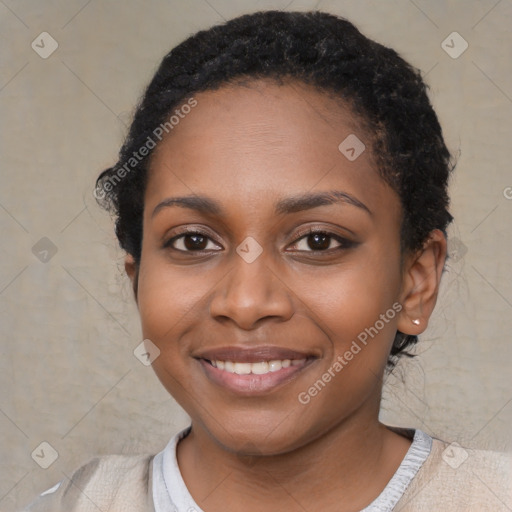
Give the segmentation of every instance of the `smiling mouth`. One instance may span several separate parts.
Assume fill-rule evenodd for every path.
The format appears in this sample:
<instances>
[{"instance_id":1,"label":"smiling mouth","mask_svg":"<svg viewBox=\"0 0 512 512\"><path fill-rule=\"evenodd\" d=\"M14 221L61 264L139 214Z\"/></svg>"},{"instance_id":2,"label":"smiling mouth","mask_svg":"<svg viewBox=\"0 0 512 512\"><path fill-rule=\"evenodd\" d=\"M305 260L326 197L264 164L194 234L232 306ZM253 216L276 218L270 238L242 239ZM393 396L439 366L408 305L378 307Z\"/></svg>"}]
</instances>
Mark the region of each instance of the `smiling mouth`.
<instances>
[{"instance_id":1,"label":"smiling mouth","mask_svg":"<svg viewBox=\"0 0 512 512\"><path fill-rule=\"evenodd\" d=\"M279 389L284 385L296 379L306 371L322 355L317 351L306 352L287 348L268 345L246 347L234 345L212 348L191 355L200 365L206 378L213 384L235 394L245 396L263 396Z\"/></svg>"},{"instance_id":2,"label":"smiling mouth","mask_svg":"<svg viewBox=\"0 0 512 512\"><path fill-rule=\"evenodd\" d=\"M251 362L232 360L196 358L203 370L204 374L210 382L236 395L247 396L264 396L275 391L299 377L304 372L318 359L314 357L303 357L299 359L255 359Z\"/></svg>"}]
</instances>

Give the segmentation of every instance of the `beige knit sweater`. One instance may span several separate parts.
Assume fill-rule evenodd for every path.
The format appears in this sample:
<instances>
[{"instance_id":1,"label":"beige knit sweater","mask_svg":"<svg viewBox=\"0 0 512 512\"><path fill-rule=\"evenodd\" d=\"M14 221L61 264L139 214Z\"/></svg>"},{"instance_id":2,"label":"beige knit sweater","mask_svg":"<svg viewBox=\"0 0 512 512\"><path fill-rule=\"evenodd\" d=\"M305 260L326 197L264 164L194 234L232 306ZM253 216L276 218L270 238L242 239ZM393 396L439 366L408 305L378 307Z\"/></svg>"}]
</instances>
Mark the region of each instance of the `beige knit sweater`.
<instances>
[{"instance_id":1,"label":"beige knit sweater","mask_svg":"<svg viewBox=\"0 0 512 512\"><path fill-rule=\"evenodd\" d=\"M512 512L512 454L478 450L465 449L434 439L431 452L393 510L403 512ZM26 508L23 512L130 512L155 511L152 496L152 465L153 455L141 456L126 456L114 455L94 458L74 472L70 480L62 484L56 492L41 496Z\"/></svg>"}]
</instances>

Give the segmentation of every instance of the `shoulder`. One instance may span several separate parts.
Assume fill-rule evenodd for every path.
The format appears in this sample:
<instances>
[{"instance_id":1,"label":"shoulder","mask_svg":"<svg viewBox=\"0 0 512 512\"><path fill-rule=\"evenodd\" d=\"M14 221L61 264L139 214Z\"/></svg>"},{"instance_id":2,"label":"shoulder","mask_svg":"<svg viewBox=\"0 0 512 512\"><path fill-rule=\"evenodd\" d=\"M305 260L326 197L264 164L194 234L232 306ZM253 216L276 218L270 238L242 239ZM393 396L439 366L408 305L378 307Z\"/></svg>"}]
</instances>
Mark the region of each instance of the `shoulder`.
<instances>
[{"instance_id":1,"label":"shoulder","mask_svg":"<svg viewBox=\"0 0 512 512\"><path fill-rule=\"evenodd\" d=\"M404 512L415 510L415 512L448 509L453 512L464 511L484 512L489 511L512 510L512 453L470 449L462 447L456 443L450 443L434 438L431 452L406 491L396 509Z\"/></svg>"},{"instance_id":2,"label":"shoulder","mask_svg":"<svg viewBox=\"0 0 512 512\"><path fill-rule=\"evenodd\" d=\"M140 455L134 456L110 455L93 458L75 470L70 477L65 479L52 488L42 494L23 510L23 512L51 512L64 511L69 512L76 511L85 512L103 510L137 511L152 510L151 485L151 461L155 455Z\"/></svg>"}]
</instances>

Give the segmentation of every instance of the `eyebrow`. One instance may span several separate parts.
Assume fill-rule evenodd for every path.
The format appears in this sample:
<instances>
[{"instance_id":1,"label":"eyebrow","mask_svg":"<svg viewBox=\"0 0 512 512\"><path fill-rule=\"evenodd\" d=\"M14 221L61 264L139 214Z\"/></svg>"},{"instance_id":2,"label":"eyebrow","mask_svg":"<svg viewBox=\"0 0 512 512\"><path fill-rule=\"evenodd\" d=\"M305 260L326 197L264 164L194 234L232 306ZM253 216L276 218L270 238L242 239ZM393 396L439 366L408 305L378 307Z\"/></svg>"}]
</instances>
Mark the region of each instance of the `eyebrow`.
<instances>
[{"instance_id":1,"label":"eyebrow","mask_svg":"<svg viewBox=\"0 0 512 512\"><path fill-rule=\"evenodd\" d=\"M293 213L326 205L345 203L359 208L365 211L371 216L373 216L372 211L363 203L352 195L342 191L333 190L319 193L308 193L284 198L277 202L274 208L275 213L279 215ZM206 196L191 195L189 196L167 198L160 202L153 211L152 218L163 209L169 207L175 206L192 209L204 214L216 215L220 216L224 213L221 205L215 200Z\"/></svg>"}]
</instances>

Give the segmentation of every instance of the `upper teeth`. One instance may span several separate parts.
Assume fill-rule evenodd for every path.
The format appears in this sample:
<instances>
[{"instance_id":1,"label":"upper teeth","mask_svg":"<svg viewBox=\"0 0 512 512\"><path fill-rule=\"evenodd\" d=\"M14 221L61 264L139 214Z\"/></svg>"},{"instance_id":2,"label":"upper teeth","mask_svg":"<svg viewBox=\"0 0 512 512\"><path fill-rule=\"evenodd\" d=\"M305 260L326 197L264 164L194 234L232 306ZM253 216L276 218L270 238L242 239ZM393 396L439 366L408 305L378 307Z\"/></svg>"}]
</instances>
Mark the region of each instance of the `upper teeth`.
<instances>
[{"instance_id":1,"label":"upper teeth","mask_svg":"<svg viewBox=\"0 0 512 512\"><path fill-rule=\"evenodd\" d=\"M294 360L286 359L284 360L278 360L264 361L253 363L245 363L228 361L212 360L211 364L218 369L226 371L230 373L235 373L241 375L255 374L260 375L281 370L282 368L286 368L290 366L297 366L303 364L307 359L298 359Z\"/></svg>"}]
</instances>

